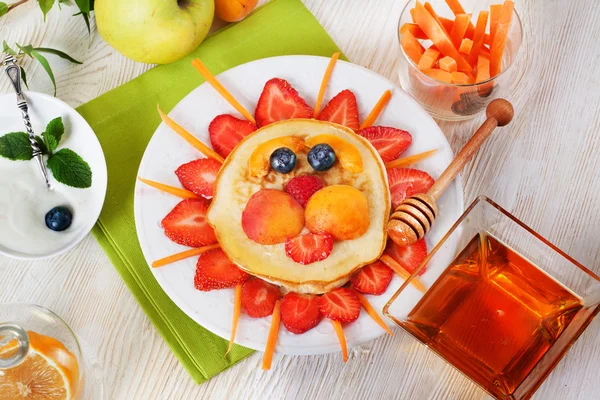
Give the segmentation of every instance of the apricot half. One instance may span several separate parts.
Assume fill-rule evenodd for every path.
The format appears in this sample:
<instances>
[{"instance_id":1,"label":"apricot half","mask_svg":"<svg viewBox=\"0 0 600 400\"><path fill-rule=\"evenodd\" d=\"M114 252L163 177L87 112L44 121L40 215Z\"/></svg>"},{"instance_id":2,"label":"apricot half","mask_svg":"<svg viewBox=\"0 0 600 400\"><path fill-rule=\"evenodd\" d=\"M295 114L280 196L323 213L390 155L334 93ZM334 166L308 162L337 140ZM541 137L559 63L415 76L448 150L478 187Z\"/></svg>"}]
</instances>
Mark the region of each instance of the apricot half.
<instances>
[{"instance_id":1,"label":"apricot half","mask_svg":"<svg viewBox=\"0 0 600 400\"><path fill-rule=\"evenodd\" d=\"M334 150L337 158L343 168L351 172L358 173L363 171L363 166L362 157L358 149L350 143L334 135L328 134L320 134L306 139L305 145L310 148L318 144L325 143L331 146Z\"/></svg>"},{"instance_id":2,"label":"apricot half","mask_svg":"<svg viewBox=\"0 0 600 400\"><path fill-rule=\"evenodd\" d=\"M289 148L291 150L295 153L297 153L304 148L304 139L294 136L285 136L272 139L265 142L256 147L249 159L249 176L257 178L262 178L268 174L270 167L269 160L272 153L277 149L283 147Z\"/></svg>"},{"instance_id":3,"label":"apricot half","mask_svg":"<svg viewBox=\"0 0 600 400\"><path fill-rule=\"evenodd\" d=\"M365 195L360 191L352 186L344 185L331 185L323 188L313 194L308 201L305 210L305 220L306 226L312 233L329 233L337 240L349 240L357 238L363 235L368 229L370 222L368 201Z\"/></svg>"},{"instance_id":4,"label":"apricot half","mask_svg":"<svg viewBox=\"0 0 600 400\"><path fill-rule=\"evenodd\" d=\"M260 244L275 244L284 242L286 238L298 235L302 230L304 226L304 209L290 194L276 189L261 189L250 197L242 214L242 227L248 238Z\"/></svg>"}]
</instances>

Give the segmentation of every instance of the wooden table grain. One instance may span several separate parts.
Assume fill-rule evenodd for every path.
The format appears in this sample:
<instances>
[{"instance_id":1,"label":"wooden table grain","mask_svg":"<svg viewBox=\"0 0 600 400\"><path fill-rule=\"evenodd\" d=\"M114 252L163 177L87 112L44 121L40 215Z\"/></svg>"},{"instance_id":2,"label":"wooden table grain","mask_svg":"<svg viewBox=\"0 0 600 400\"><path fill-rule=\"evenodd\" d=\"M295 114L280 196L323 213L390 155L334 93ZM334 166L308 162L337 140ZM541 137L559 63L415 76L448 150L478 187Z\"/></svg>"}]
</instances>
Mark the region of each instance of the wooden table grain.
<instances>
[{"instance_id":1,"label":"wooden table grain","mask_svg":"<svg viewBox=\"0 0 600 400\"><path fill-rule=\"evenodd\" d=\"M339 354L304 357L276 357L272 372L260 371L261 354L256 354L200 386L194 384L142 311L93 237L89 236L71 252L53 259L31 262L0 258L0 302L36 303L48 307L63 317L95 352L103 370L107 399L361 399L365 398L402 399L487 399L482 391L400 330L350 351L350 362L343 364ZM466 205L481 193L491 197L590 269L600 274L600 67L600 48L595 40L600 36L600 4L588 0L518 1L516 6L526 28L529 62L526 76L509 98L515 105L516 116L511 126L493 135L462 173ZM62 49L84 63L77 66L51 56L58 88L57 96L74 107L128 81L152 67L125 59L101 40L95 29L90 38L81 19L70 17L74 8L52 9L45 24L36 2L30 1L0 18L0 40ZM396 24L404 2L399 0L307 0L303 1L351 61L396 81ZM583 400L600 398L600 319L594 321L535 395L535 399ZM471 121L460 123L439 123L455 150L461 147L484 117L480 116ZM39 65L25 61L31 89L52 94L51 83ZM7 79L0 79L0 93L10 92Z\"/></svg>"}]
</instances>

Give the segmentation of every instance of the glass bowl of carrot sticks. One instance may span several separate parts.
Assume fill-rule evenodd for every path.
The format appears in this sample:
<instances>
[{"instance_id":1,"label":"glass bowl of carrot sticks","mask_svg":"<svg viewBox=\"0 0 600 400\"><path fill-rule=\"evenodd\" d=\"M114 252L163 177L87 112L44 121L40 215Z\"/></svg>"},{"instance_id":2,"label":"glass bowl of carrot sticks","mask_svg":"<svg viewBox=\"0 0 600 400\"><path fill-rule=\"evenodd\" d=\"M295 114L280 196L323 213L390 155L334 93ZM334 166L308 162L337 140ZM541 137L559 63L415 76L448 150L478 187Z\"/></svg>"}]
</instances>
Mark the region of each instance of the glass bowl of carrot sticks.
<instances>
[{"instance_id":1,"label":"glass bowl of carrot sticks","mask_svg":"<svg viewBox=\"0 0 600 400\"><path fill-rule=\"evenodd\" d=\"M401 86L436 118L457 121L471 118L486 108L487 104L493 99L506 96L509 89L515 86L523 75L522 68L514 67L523 41L523 27L512 0L479 1L475 0L433 0L425 2L410 0L401 13L398 28L400 50L398 74Z\"/></svg>"}]
</instances>

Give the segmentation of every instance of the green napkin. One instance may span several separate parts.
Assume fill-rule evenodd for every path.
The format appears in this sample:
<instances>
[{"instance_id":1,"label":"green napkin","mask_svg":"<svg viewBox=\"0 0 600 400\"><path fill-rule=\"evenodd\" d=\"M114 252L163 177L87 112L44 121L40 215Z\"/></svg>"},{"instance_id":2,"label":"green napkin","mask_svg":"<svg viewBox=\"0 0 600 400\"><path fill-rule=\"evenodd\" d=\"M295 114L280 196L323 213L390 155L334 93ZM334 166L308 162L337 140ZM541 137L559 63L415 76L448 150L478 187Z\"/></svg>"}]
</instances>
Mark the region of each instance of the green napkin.
<instances>
[{"instance_id":1,"label":"green napkin","mask_svg":"<svg viewBox=\"0 0 600 400\"><path fill-rule=\"evenodd\" d=\"M156 109L157 103L166 111L170 110L186 95L204 81L191 65L191 59L199 57L213 73L217 74L240 64L266 57L293 54L305 54L330 56L339 49L316 20L299 0L274 0L257 10L243 21L226 27L208 38L190 55L177 63L156 67L133 80L81 106L78 110L96 132L105 154L108 170L108 190L103 210L92 232L139 303L166 342L197 383L202 383L250 354L252 350L236 345L227 358L223 357L227 348L227 342L201 327L179 309L164 293L154 278L141 252L135 228L133 208L134 188L138 167L147 144L160 122Z\"/></svg>"}]
</instances>

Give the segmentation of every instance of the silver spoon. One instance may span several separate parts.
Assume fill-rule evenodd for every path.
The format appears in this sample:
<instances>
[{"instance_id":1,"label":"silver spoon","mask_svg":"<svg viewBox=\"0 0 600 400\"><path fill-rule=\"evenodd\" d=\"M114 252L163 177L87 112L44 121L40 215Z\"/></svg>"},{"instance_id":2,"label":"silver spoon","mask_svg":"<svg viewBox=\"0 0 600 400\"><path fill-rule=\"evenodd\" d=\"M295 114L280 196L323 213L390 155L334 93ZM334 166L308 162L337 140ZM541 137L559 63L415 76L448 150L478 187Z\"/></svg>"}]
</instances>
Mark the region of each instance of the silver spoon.
<instances>
[{"instance_id":1,"label":"silver spoon","mask_svg":"<svg viewBox=\"0 0 600 400\"><path fill-rule=\"evenodd\" d=\"M5 71L11 81L17 96L17 106L20 110L22 114L22 118L29 137L33 157L36 161L47 188L47 189L51 189L46 168L43 162L42 154L35 137L28 112L28 106L21 88L21 69L16 63L16 59L10 55L6 55L3 61L5 67Z\"/></svg>"}]
</instances>

